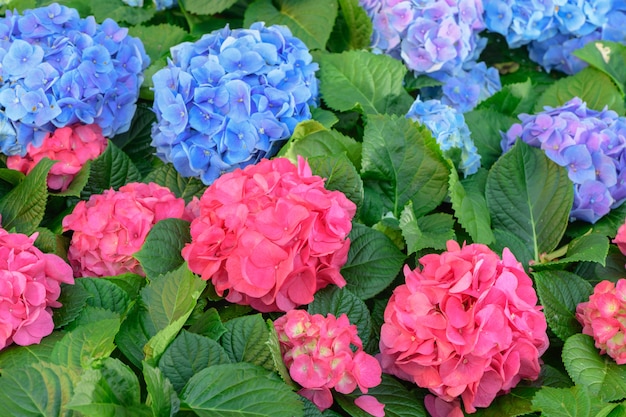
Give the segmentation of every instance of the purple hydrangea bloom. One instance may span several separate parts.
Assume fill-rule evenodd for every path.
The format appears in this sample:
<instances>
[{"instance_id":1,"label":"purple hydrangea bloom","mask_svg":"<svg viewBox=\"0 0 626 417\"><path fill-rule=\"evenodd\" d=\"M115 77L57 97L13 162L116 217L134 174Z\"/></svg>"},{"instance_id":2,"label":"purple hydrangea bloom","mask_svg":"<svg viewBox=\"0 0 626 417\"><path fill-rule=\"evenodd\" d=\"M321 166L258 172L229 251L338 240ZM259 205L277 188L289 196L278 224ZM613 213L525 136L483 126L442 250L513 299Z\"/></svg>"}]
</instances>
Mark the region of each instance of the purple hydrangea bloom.
<instances>
[{"instance_id":1,"label":"purple hydrangea bloom","mask_svg":"<svg viewBox=\"0 0 626 417\"><path fill-rule=\"evenodd\" d=\"M140 88L143 81L143 71L149 64L149 59L140 40L127 35L128 29L119 27L113 20L107 19L101 24L97 24L92 16L82 19L76 10L56 3L48 6L25 11L22 15L7 10L5 17L0 18L0 111L4 117L0 124L0 152L9 155L24 155L28 144L39 146L45 135L61 127L76 124L98 124L107 138L128 130L135 110Z\"/></svg>"},{"instance_id":2,"label":"purple hydrangea bloom","mask_svg":"<svg viewBox=\"0 0 626 417\"><path fill-rule=\"evenodd\" d=\"M571 220L581 220L594 223L612 209L626 201L626 117L619 117L614 111L605 109L601 111L590 110L580 98L575 98L558 108L546 107L544 111L536 115L521 114L519 117L522 123L513 125L503 136L501 144L505 153L519 138L533 147L541 148L551 160L567 169L569 178L574 183L574 203L571 212Z\"/></svg>"},{"instance_id":3,"label":"purple hydrangea bloom","mask_svg":"<svg viewBox=\"0 0 626 417\"><path fill-rule=\"evenodd\" d=\"M318 82L315 75L319 65L314 63L306 45L283 26L266 26L259 22L246 29L232 30L228 27L205 35L194 43L186 42L171 48L172 58L166 67L158 71L153 77L155 98L153 106L158 120L153 127L152 144L163 161L172 163L181 175L199 177L206 185L210 184L221 174L273 156L290 136L298 123L311 118L310 106L317 106Z\"/></svg>"},{"instance_id":4,"label":"purple hydrangea bloom","mask_svg":"<svg viewBox=\"0 0 626 417\"><path fill-rule=\"evenodd\" d=\"M463 172L465 176L475 173L480 167L480 156L470 136L470 132L464 118L463 114L451 107L437 100L431 100L423 101L418 97L412 105L406 117L416 121L425 126L429 129L439 145L444 155L451 157L459 170Z\"/></svg>"}]
</instances>

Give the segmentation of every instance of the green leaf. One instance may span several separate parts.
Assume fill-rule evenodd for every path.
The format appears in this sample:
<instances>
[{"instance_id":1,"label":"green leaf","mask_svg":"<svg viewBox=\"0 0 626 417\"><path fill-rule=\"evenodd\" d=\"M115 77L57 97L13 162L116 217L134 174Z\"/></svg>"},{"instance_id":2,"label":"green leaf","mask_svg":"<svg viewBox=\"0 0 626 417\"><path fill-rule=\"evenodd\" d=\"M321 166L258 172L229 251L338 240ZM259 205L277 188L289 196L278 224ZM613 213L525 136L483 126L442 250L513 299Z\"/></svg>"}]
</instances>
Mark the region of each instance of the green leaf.
<instances>
[{"instance_id":1,"label":"green leaf","mask_svg":"<svg viewBox=\"0 0 626 417\"><path fill-rule=\"evenodd\" d=\"M87 198L92 194L100 194L105 190L112 188L116 190L127 183L140 181L141 176L138 170L128 156L113 143L109 140L106 150L97 158L91 162L91 168L89 180L82 192L82 197Z\"/></svg>"},{"instance_id":2,"label":"green leaf","mask_svg":"<svg viewBox=\"0 0 626 417\"><path fill-rule=\"evenodd\" d=\"M586 103L588 108L600 111L606 106L620 114L624 114L624 101L622 95L609 76L592 67L587 67L574 75L562 78L546 89L539 99L535 107L535 113L543 111L545 106L559 107L575 97L578 97Z\"/></svg>"},{"instance_id":3,"label":"green leaf","mask_svg":"<svg viewBox=\"0 0 626 417\"><path fill-rule=\"evenodd\" d=\"M136 299L138 295L140 290L146 283L145 277L136 274L128 273L117 275L116 276L102 277L97 279L101 280L105 280L113 283L119 287L124 290L131 299Z\"/></svg>"},{"instance_id":4,"label":"green leaf","mask_svg":"<svg viewBox=\"0 0 626 417\"><path fill-rule=\"evenodd\" d=\"M564 265L579 262L595 262L605 267L610 244L606 236L597 234L584 235L572 240L568 246L566 256L560 259L544 263L536 264L533 268L537 270L560 268Z\"/></svg>"},{"instance_id":5,"label":"green leaf","mask_svg":"<svg viewBox=\"0 0 626 417\"><path fill-rule=\"evenodd\" d=\"M361 178L355 167L345 154L336 154L336 155L313 157L308 159L308 162L314 175L318 175L326 179L325 186L326 190L336 190L341 192L359 208L364 198L363 185Z\"/></svg>"},{"instance_id":6,"label":"green leaf","mask_svg":"<svg viewBox=\"0 0 626 417\"><path fill-rule=\"evenodd\" d=\"M546 271L533 273L538 295L544 309L544 313L551 330L562 340L566 340L569 337L581 331L581 326L575 317L576 307L579 303L588 300L589 296L593 291L592 286L586 281L577 275L566 271Z\"/></svg>"},{"instance_id":7,"label":"green leaf","mask_svg":"<svg viewBox=\"0 0 626 417\"><path fill-rule=\"evenodd\" d=\"M565 341L562 354L565 367L569 375L576 384L587 388L590 394L598 396L604 401L616 401L626 397L626 368L616 364L614 360L607 355L600 355L594 344L593 338L583 334L575 334Z\"/></svg>"},{"instance_id":8,"label":"green leaf","mask_svg":"<svg viewBox=\"0 0 626 417\"><path fill-rule=\"evenodd\" d=\"M364 114L392 114L405 115L413 101L412 97L403 89L403 80L407 70L402 62L384 54L376 55L366 51L349 51L339 54L325 53L319 55L320 69L319 73L320 83L320 92L325 103L331 108L338 111L347 111L360 108Z\"/></svg>"},{"instance_id":9,"label":"green leaf","mask_svg":"<svg viewBox=\"0 0 626 417\"><path fill-rule=\"evenodd\" d=\"M274 370L274 365L268 343L270 335L266 323L260 314L256 314L235 318L230 320L225 323L227 331L220 339L222 346L232 362L246 362L263 367L269 370Z\"/></svg>"},{"instance_id":10,"label":"green leaf","mask_svg":"<svg viewBox=\"0 0 626 417\"><path fill-rule=\"evenodd\" d=\"M153 279L160 275L179 268L184 262L181 252L184 246L191 241L190 228L189 222L184 220L173 218L168 218L160 221L155 224L146 237L145 241L140 250L134 256L140 263L146 275L149 279Z\"/></svg>"},{"instance_id":11,"label":"green leaf","mask_svg":"<svg viewBox=\"0 0 626 417\"><path fill-rule=\"evenodd\" d=\"M3 374L9 369L14 368L23 368L34 363L49 362L55 344L63 338L64 333L60 331L56 331L42 339L40 343L26 346L21 346L13 344L0 351L0 368Z\"/></svg>"},{"instance_id":12,"label":"green leaf","mask_svg":"<svg viewBox=\"0 0 626 417\"><path fill-rule=\"evenodd\" d=\"M156 365L156 364L163 353L179 332L183 327L192 311L189 311L188 314L182 316L175 320L164 328L160 330L151 338L147 342L144 347L145 361L152 366Z\"/></svg>"},{"instance_id":13,"label":"green leaf","mask_svg":"<svg viewBox=\"0 0 626 417\"><path fill-rule=\"evenodd\" d=\"M158 368L150 366L148 363L144 363L142 369L148 395L145 403L150 407L153 417L174 417L179 410L180 406L180 400L172 384Z\"/></svg>"},{"instance_id":14,"label":"green leaf","mask_svg":"<svg viewBox=\"0 0 626 417\"><path fill-rule=\"evenodd\" d=\"M349 237L351 242L347 261L341 270L341 274L346 280L347 284L346 288L353 294L362 299L369 299L382 291L391 284L400 270L406 257L388 237L381 232L355 222Z\"/></svg>"},{"instance_id":15,"label":"green leaf","mask_svg":"<svg viewBox=\"0 0 626 417\"><path fill-rule=\"evenodd\" d=\"M35 231L43 219L48 196L47 185L47 176L50 169L55 162L47 158L43 158L33 169L17 186L0 199L0 213L2 221L2 228L8 231L14 230L15 232L30 235Z\"/></svg>"},{"instance_id":16,"label":"green leaf","mask_svg":"<svg viewBox=\"0 0 626 417\"><path fill-rule=\"evenodd\" d=\"M487 171L483 169L479 169L475 174L460 181L456 170L451 170L450 177L449 190L450 198L455 217L457 218L461 226L468 232L474 243L481 243L487 245L491 244L495 239L491 227L491 220L485 196L485 190L487 175Z\"/></svg>"},{"instance_id":17,"label":"green leaf","mask_svg":"<svg viewBox=\"0 0 626 417\"><path fill-rule=\"evenodd\" d=\"M586 62L607 75L613 80L620 90L623 95L626 87L626 75L623 70L626 66L626 48L622 43L607 41L587 42L582 48L574 50L573 54L582 60Z\"/></svg>"},{"instance_id":18,"label":"green leaf","mask_svg":"<svg viewBox=\"0 0 626 417\"><path fill-rule=\"evenodd\" d=\"M244 27L249 27L253 22L262 21L268 26L276 24L288 26L294 36L303 41L309 49L318 49L323 50L330 36L337 14L338 6L336 0L318 0L314 2L303 0L256 0L246 8L244 16Z\"/></svg>"},{"instance_id":19,"label":"green leaf","mask_svg":"<svg viewBox=\"0 0 626 417\"><path fill-rule=\"evenodd\" d=\"M364 10L360 5L358 0L339 0L340 10L333 29L328 46L331 51L336 52L347 50L352 50L367 49L371 43L372 27L372 21Z\"/></svg>"},{"instance_id":20,"label":"green leaf","mask_svg":"<svg viewBox=\"0 0 626 417\"><path fill-rule=\"evenodd\" d=\"M184 178L180 176L172 164L164 164L150 172L143 180L145 183L153 182L168 188L176 197L185 199L186 204L190 202L194 196L200 198L207 187L198 178Z\"/></svg>"},{"instance_id":21,"label":"green leaf","mask_svg":"<svg viewBox=\"0 0 626 417\"><path fill-rule=\"evenodd\" d=\"M270 351L275 371L282 379L286 384L291 385L294 389L298 388L291 378L288 370L283 359L282 351L277 332L273 322L269 318L266 322L269 333L267 344Z\"/></svg>"},{"instance_id":22,"label":"green leaf","mask_svg":"<svg viewBox=\"0 0 626 417\"><path fill-rule=\"evenodd\" d=\"M92 296L86 289L79 285L69 285L65 284L61 286L62 291L57 301L62 304L59 308L54 310L53 318L56 329L66 325L74 320L78 316L88 300Z\"/></svg>"},{"instance_id":23,"label":"green leaf","mask_svg":"<svg viewBox=\"0 0 626 417\"><path fill-rule=\"evenodd\" d=\"M231 362L226 352L218 342L210 338L192 333L182 330L176 338L168 347L160 358L158 363L158 367L171 383L176 391L180 392L190 378L201 370L214 365L230 363Z\"/></svg>"},{"instance_id":24,"label":"green leaf","mask_svg":"<svg viewBox=\"0 0 626 417\"><path fill-rule=\"evenodd\" d=\"M148 21L154 16L156 9L151 7L151 8L130 7L122 2L121 0L108 0L106 1L91 2L91 11L98 22L103 22L106 18L110 18L117 22L126 22L130 25L136 25Z\"/></svg>"},{"instance_id":25,"label":"green leaf","mask_svg":"<svg viewBox=\"0 0 626 417\"><path fill-rule=\"evenodd\" d=\"M361 214L367 224L375 223L389 211L398 219L407 202L412 201L416 217L420 217L437 207L443 200L447 193L449 169L436 142L427 129L403 117L389 116L377 116L371 115L368 119L363 138L362 175L367 200L372 199L383 206L375 209L363 209Z\"/></svg>"},{"instance_id":26,"label":"green leaf","mask_svg":"<svg viewBox=\"0 0 626 417\"><path fill-rule=\"evenodd\" d=\"M121 288L110 281L99 278L76 278L74 287L82 287L90 296L86 301L85 305L106 309L119 314L121 316L127 312L131 301L130 296Z\"/></svg>"},{"instance_id":27,"label":"green leaf","mask_svg":"<svg viewBox=\"0 0 626 417\"><path fill-rule=\"evenodd\" d=\"M152 144L152 126L156 119L154 111L145 102L138 102L136 109L128 131L117 135L110 140L128 156L140 173L140 175L145 175L153 170L156 158L155 154L155 150ZM155 66L160 64L159 69L166 65L165 61L157 60ZM151 76L146 69L143 76L148 79L151 84ZM152 64L149 68L153 68Z\"/></svg>"},{"instance_id":28,"label":"green leaf","mask_svg":"<svg viewBox=\"0 0 626 417\"><path fill-rule=\"evenodd\" d=\"M199 417L303 417L303 403L299 400L299 396L294 392L274 374L260 367L247 363L216 365L200 371L191 378L181 394L185 406L191 408Z\"/></svg>"},{"instance_id":29,"label":"green leaf","mask_svg":"<svg viewBox=\"0 0 626 417\"><path fill-rule=\"evenodd\" d=\"M478 408L475 414L472 414L473 417L515 417L529 414L536 411L532 403L532 399L537 390L536 388L519 387L513 389L510 393L503 395L497 396L488 408Z\"/></svg>"},{"instance_id":30,"label":"green leaf","mask_svg":"<svg viewBox=\"0 0 626 417\"><path fill-rule=\"evenodd\" d=\"M365 303L346 288L341 289L335 286L329 286L317 292L314 301L308 305L307 311L311 314L320 314L324 316L328 314L332 314L337 317L345 313L351 323L357 326L359 336L364 347L368 344L372 328L370 313Z\"/></svg>"},{"instance_id":31,"label":"green leaf","mask_svg":"<svg viewBox=\"0 0 626 417\"><path fill-rule=\"evenodd\" d=\"M486 197L494 228L506 231L520 238L528 248L531 248L534 260L538 262L541 254L550 252L556 248L568 224L569 215L573 202L573 188L565 168L559 166L547 158L542 150L531 147L522 141L517 141L513 148L493 165L488 176L486 186Z\"/></svg>"},{"instance_id":32,"label":"green leaf","mask_svg":"<svg viewBox=\"0 0 626 417\"><path fill-rule=\"evenodd\" d=\"M407 388L396 379L386 374L382 374L382 383L375 387L369 389L367 394L375 397L380 402L384 404L385 417L427 417L428 415L423 405L423 401L419 400L415 394L407 390ZM358 394L345 395L336 393L335 397L339 405L352 416L357 417L371 417L370 414L365 412L354 404L354 399L358 397Z\"/></svg>"},{"instance_id":33,"label":"green leaf","mask_svg":"<svg viewBox=\"0 0 626 417\"><path fill-rule=\"evenodd\" d=\"M481 166L488 170L493 164L503 153L502 148L500 144L502 139L501 132L506 132L515 123L519 123L519 119L501 113L491 108L483 108L464 113L464 118L471 132L471 137L481 156Z\"/></svg>"},{"instance_id":34,"label":"green leaf","mask_svg":"<svg viewBox=\"0 0 626 417\"><path fill-rule=\"evenodd\" d=\"M141 39L145 48L147 54L153 62L163 56L169 55L170 47L174 46L186 40L188 36L187 32L181 28L177 26L169 24L160 24L147 26L139 25L133 26L129 28L129 35L136 37Z\"/></svg>"},{"instance_id":35,"label":"green leaf","mask_svg":"<svg viewBox=\"0 0 626 417\"><path fill-rule=\"evenodd\" d=\"M543 416L555 417L559 416L583 417L594 416L599 409L598 404L592 407L592 401L587 391L583 387L577 386L566 388L562 388L542 387L535 395L532 401L533 406L539 411L541 411Z\"/></svg>"},{"instance_id":36,"label":"green leaf","mask_svg":"<svg viewBox=\"0 0 626 417\"><path fill-rule=\"evenodd\" d=\"M537 96L535 91L535 87L530 78L524 82L508 84L503 86L501 90L497 92L486 100L480 103L478 109L485 109L487 108L496 110L504 115L515 117L522 113L526 113L531 114L537 100Z\"/></svg>"},{"instance_id":37,"label":"green leaf","mask_svg":"<svg viewBox=\"0 0 626 417\"><path fill-rule=\"evenodd\" d=\"M136 302L121 325L120 330L115 339L118 348L136 367L140 368L145 357L143 348L148 342L150 338L156 334L156 330L148 323L144 326L145 318L147 314L144 307Z\"/></svg>"},{"instance_id":38,"label":"green leaf","mask_svg":"<svg viewBox=\"0 0 626 417\"><path fill-rule=\"evenodd\" d=\"M205 336L218 341L222 335L228 331L223 324L219 312L214 308L212 307L203 312L202 316L193 324L188 329L190 332Z\"/></svg>"},{"instance_id":39,"label":"green leaf","mask_svg":"<svg viewBox=\"0 0 626 417\"><path fill-rule=\"evenodd\" d=\"M238 0L213 0L209 1L203 0L181 0L181 5L187 12L199 15L211 15L219 13L229 8L235 4Z\"/></svg>"},{"instance_id":40,"label":"green leaf","mask_svg":"<svg viewBox=\"0 0 626 417\"><path fill-rule=\"evenodd\" d=\"M441 250L446 248L446 242L455 238L454 229L454 220L452 216L446 213L436 213L418 218L415 217L412 206L412 202L408 202L401 214L399 224L403 236L407 244L407 253L411 254L427 248Z\"/></svg>"},{"instance_id":41,"label":"green leaf","mask_svg":"<svg viewBox=\"0 0 626 417\"><path fill-rule=\"evenodd\" d=\"M0 415L16 417L34 417L62 415L62 410L72 394L73 386L70 370L65 367L44 362L39 362L15 369L3 370L0 380Z\"/></svg>"}]
</instances>

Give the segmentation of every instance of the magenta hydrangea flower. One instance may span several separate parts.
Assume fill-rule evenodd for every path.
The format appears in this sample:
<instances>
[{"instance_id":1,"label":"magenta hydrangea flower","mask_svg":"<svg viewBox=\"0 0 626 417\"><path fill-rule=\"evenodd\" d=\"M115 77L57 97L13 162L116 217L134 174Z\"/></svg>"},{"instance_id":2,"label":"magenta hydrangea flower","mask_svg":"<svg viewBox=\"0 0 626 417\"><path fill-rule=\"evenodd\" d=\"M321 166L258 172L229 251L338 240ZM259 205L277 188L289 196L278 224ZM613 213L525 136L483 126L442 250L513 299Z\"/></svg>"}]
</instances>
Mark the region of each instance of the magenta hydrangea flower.
<instances>
[{"instance_id":1,"label":"magenta hydrangea flower","mask_svg":"<svg viewBox=\"0 0 626 417\"><path fill-rule=\"evenodd\" d=\"M331 389L344 394L350 394L358 388L364 394L371 388L381 384L381 368L379 362L372 356L363 351L362 343L357 333L357 327L350 323L346 313L336 317L330 313L325 317L320 314L312 315L303 310L290 310L274 322L278 337L283 358L292 379L302 387L298 393L310 400L322 411L330 407L333 402ZM360 396L357 405L376 417L384 416L383 405L371 396Z\"/></svg>"},{"instance_id":2,"label":"magenta hydrangea flower","mask_svg":"<svg viewBox=\"0 0 626 417\"><path fill-rule=\"evenodd\" d=\"M190 269L206 280L210 279L219 295L227 292L226 299L231 302L250 305L261 312L288 311L298 306L310 303L318 290L330 284L344 286L346 282L340 274L340 269L347 260L350 242L347 237L352 227L351 222L357 207L339 191L329 191L324 188L324 178L313 176L307 162L300 158L297 167L284 157L271 160L264 159L257 164L222 175L206 190L200 200L200 215L193 220L191 226L192 241L182 251L183 258L188 261Z\"/></svg>"},{"instance_id":3,"label":"magenta hydrangea flower","mask_svg":"<svg viewBox=\"0 0 626 417\"><path fill-rule=\"evenodd\" d=\"M576 318L583 326L582 333L593 337L596 346L602 354L608 354L619 365L626 364L626 329L624 325L626 321L626 279L620 279L615 283L605 280L597 284L594 289L594 293L590 296L588 301L579 304L576 309Z\"/></svg>"},{"instance_id":4,"label":"magenta hydrangea flower","mask_svg":"<svg viewBox=\"0 0 626 417\"><path fill-rule=\"evenodd\" d=\"M91 195L88 201L82 201L77 204L71 214L65 217L62 222L64 231L73 231L72 237L68 252L68 258L76 277L88 276L93 277L110 276L126 273L133 273L146 276L137 259L133 257L141 248L149 232L158 221L169 218L191 219L186 210L184 200L175 196L168 188L152 183L130 183L123 186L117 191L110 189L100 194Z\"/></svg>"},{"instance_id":5,"label":"magenta hydrangea flower","mask_svg":"<svg viewBox=\"0 0 626 417\"><path fill-rule=\"evenodd\" d=\"M57 161L49 171L47 182L49 188L56 191L65 191L69 186L76 175L87 161L97 158L106 149L107 139L103 136L101 128L95 124L89 125L78 125L56 129L53 133L47 133L40 147L36 147L28 143L26 156L15 155L8 157L6 163L8 168L20 171L26 175L45 157Z\"/></svg>"},{"instance_id":6,"label":"magenta hydrangea flower","mask_svg":"<svg viewBox=\"0 0 626 417\"><path fill-rule=\"evenodd\" d=\"M626 256L626 222L620 226L617 232L615 238L611 241L617 245L621 253Z\"/></svg>"},{"instance_id":7,"label":"magenta hydrangea flower","mask_svg":"<svg viewBox=\"0 0 626 417\"><path fill-rule=\"evenodd\" d=\"M10 233L0 227L0 350L12 343L24 346L38 343L53 331L52 309L62 305L57 301L61 292L60 283L74 284L74 280L71 267L57 255L44 253L33 245L37 237L37 232L29 237L23 234L15 233Z\"/></svg>"},{"instance_id":8,"label":"magenta hydrangea flower","mask_svg":"<svg viewBox=\"0 0 626 417\"><path fill-rule=\"evenodd\" d=\"M381 362L384 371L428 389L440 399L426 402L429 408L447 409L438 400L444 401L458 409L461 398L466 412L475 412L477 407L488 407L497 395L508 392L523 379L535 380L540 374L539 358L548 348L547 325L530 278L511 252L505 248L501 258L483 244L460 245L454 241L448 241L446 251L440 254L428 254L419 259L422 269L410 270L406 265L404 271L406 282L395 289L385 310L380 339Z\"/></svg>"}]
</instances>

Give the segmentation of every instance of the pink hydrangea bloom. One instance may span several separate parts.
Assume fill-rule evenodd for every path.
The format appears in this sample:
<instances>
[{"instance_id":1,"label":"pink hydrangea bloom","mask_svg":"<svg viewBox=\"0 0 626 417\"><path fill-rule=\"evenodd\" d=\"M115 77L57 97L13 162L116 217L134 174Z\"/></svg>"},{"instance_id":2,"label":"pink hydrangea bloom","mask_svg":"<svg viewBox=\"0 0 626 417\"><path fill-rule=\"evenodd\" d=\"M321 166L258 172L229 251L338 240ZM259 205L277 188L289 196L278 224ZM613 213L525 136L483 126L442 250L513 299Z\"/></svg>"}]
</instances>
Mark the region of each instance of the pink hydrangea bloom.
<instances>
[{"instance_id":1,"label":"pink hydrangea bloom","mask_svg":"<svg viewBox=\"0 0 626 417\"><path fill-rule=\"evenodd\" d=\"M617 232L616 236L612 242L616 244L621 252L622 254L626 255L626 221L625 223L621 225Z\"/></svg>"},{"instance_id":2,"label":"pink hydrangea bloom","mask_svg":"<svg viewBox=\"0 0 626 417\"><path fill-rule=\"evenodd\" d=\"M74 284L71 267L57 255L44 253L35 246L36 233L29 237L23 234L15 233L10 233L0 227L0 350L14 342L22 346L39 343L42 338L50 334L54 327L51 308L62 306L57 300L61 292L60 283Z\"/></svg>"},{"instance_id":3,"label":"pink hydrangea bloom","mask_svg":"<svg viewBox=\"0 0 626 417\"><path fill-rule=\"evenodd\" d=\"M594 338L596 347L604 354L608 354L619 365L626 364L626 322L626 279L619 279L616 284L612 282L605 280L597 284L594 289L594 293L589 297L589 301L581 303L577 306L576 317L583 326L583 333Z\"/></svg>"},{"instance_id":4,"label":"pink hydrangea bloom","mask_svg":"<svg viewBox=\"0 0 626 417\"><path fill-rule=\"evenodd\" d=\"M277 311L288 311L298 306L310 303L318 290L330 284L346 285L339 269L346 263L349 249L348 235L352 227L351 220L357 208L342 192L324 190L324 179L313 175L306 161L300 159L297 167L284 157L271 160L264 159L257 164L222 175L205 192L200 200L200 214L191 223L192 242L183 249L182 254L192 270L206 280L211 280L219 296L227 292L226 299L230 302L249 305L262 312Z\"/></svg>"},{"instance_id":5,"label":"pink hydrangea bloom","mask_svg":"<svg viewBox=\"0 0 626 417\"><path fill-rule=\"evenodd\" d=\"M320 314L312 315L303 310L292 310L275 320L274 325L277 332L283 359L292 379L302 387L299 393L310 400L322 411L330 407L333 402L331 389L344 394L350 394L358 387L362 393L367 393L368 389L377 386L381 381L381 367L376 359L363 351L362 342L358 335L356 326L349 323L347 315L343 314L338 317L328 313L327 318ZM377 416L384 415L383 406L378 401L367 398L356 405Z\"/></svg>"},{"instance_id":6,"label":"pink hydrangea bloom","mask_svg":"<svg viewBox=\"0 0 626 417\"><path fill-rule=\"evenodd\" d=\"M530 278L509 250L505 248L501 259L485 245L475 244L461 246L456 242L448 240L446 252L426 255L419 259L423 269L410 270L406 265L404 271L406 283L396 288L386 307L380 338L381 361L383 370L428 389L442 400L451 403L460 397L467 412L475 412L477 407L487 407L498 394L509 392L522 379L536 379L540 371L539 357L548 348L547 325Z\"/></svg>"},{"instance_id":7,"label":"pink hydrangea bloom","mask_svg":"<svg viewBox=\"0 0 626 417\"><path fill-rule=\"evenodd\" d=\"M107 145L107 139L103 136L101 126L94 124L89 125L76 125L72 127L66 127L58 128L53 134L47 133L40 147L36 147L31 144L28 145L26 155L22 156L18 155L8 157L6 163L8 168L20 171L27 175L44 157L57 161L49 171L47 182L50 189L58 191L63 191L67 189L75 176L87 161L97 158L105 149Z\"/></svg>"},{"instance_id":8,"label":"pink hydrangea bloom","mask_svg":"<svg viewBox=\"0 0 626 417\"><path fill-rule=\"evenodd\" d=\"M189 219L184 200L175 196L168 188L152 183L130 183L123 186L117 191L110 189L98 195L91 195L88 201L81 201L75 207L72 213L63 219L63 231L73 230L73 234L68 253L68 258L76 276L111 276L129 272L141 275L145 275L138 261L133 257L141 248L149 232L158 221L168 218Z\"/></svg>"}]
</instances>

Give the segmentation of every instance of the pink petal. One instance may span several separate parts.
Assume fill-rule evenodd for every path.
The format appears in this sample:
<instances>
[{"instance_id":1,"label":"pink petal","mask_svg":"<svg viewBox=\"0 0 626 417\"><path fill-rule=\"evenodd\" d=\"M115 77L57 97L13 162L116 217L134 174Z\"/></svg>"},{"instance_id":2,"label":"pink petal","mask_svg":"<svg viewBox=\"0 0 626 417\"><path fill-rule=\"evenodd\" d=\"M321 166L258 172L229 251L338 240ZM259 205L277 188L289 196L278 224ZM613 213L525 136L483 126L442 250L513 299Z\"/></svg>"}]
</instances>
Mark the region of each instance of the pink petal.
<instances>
[{"instance_id":1,"label":"pink petal","mask_svg":"<svg viewBox=\"0 0 626 417\"><path fill-rule=\"evenodd\" d=\"M385 415L384 409L385 405L379 402L375 397L368 395L363 395L355 399L354 403L360 408L375 417L384 417Z\"/></svg>"}]
</instances>

